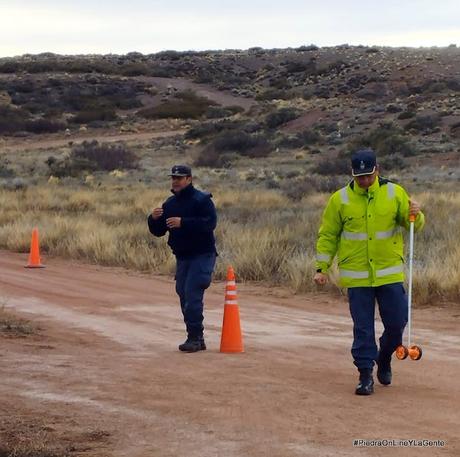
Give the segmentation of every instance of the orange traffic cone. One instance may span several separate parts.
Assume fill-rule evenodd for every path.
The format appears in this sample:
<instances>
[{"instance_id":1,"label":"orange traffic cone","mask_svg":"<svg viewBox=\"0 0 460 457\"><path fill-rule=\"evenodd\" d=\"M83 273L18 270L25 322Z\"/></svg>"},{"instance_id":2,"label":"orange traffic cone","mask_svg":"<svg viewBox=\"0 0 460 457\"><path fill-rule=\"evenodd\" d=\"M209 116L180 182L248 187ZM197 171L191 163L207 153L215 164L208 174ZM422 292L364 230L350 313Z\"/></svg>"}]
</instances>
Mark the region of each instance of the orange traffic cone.
<instances>
[{"instance_id":1,"label":"orange traffic cone","mask_svg":"<svg viewBox=\"0 0 460 457\"><path fill-rule=\"evenodd\" d=\"M39 242L38 229L34 228L32 232L31 246L28 263L25 267L28 268L44 268L45 266L41 264L41 261L39 251Z\"/></svg>"},{"instance_id":2,"label":"orange traffic cone","mask_svg":"<svg viewBox=\"0 0 460 457\"><path fill-rule=\"evenodd\" d=\"M222 331L220 352L233 353L239 353L244 352L243 345L240 322L239 307L238 308L235 276L233 268L230 266L227 272L227 280Z\"/></svg>"}]
</instances>

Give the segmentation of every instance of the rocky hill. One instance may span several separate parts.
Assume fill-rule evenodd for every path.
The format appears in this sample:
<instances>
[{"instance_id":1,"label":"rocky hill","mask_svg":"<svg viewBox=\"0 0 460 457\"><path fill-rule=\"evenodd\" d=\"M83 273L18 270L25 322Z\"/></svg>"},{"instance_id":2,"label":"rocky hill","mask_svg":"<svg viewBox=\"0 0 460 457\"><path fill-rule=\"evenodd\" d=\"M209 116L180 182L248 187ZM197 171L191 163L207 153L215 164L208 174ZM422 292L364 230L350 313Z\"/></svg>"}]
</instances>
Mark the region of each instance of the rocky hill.
<instances>
[{"instance_id":1,"label":"rocky hill","mask_svg":"<svg viewBox=\"0 0 460 457\"><path fill-rule=\"evenodd\" d=\"M260 49L190 52L167 51L155 54L61 56L47 53L0 59L0 135L4 139L34 135L71 135L83 129L107 129L130 132L148 131L157 124L175 119L175 126L188 130L181 141L185 148L192 145L200 150L195 162L202 166L228 167L240 156L256 158L282 151L293 151L325 157L326 161L316 167L319 173L341 173L340 167L325 165L330 159L362 145L373 146L389 167L401 167L416 158L432 161L435 154L448 164L455 165L460 155L460 49L456 47L420 49L340 46L321 48L312 45L291 49Z\"/></svg>"}]
</instances>

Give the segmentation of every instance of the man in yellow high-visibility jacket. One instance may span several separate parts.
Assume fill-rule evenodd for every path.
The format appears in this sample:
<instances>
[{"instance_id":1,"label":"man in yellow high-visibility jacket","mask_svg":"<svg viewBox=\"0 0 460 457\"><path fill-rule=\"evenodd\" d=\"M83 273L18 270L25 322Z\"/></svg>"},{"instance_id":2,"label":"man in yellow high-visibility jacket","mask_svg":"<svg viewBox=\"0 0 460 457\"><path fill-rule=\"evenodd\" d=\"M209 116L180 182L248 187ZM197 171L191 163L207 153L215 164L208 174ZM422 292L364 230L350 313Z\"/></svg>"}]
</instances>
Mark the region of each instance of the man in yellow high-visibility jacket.
<instances>
[{"instance_id":1,"label":"man in yellow high-visibility jacket","mask_svg":"<svg viewBox=\"0 0 460 457\"><path fill-rule=\"evenodd\" d=\"M424 227L424 216L418 203L410 198L401 186L380 177L375 154L371 149L362 149L352 155L352 173L354 180L331 196L323 214L318 236L315 282L320 285L326 284L328 278L327 273L336 254L338 258L340 285L348 288L350 311L353 321L354 340L351 351L355 364L361 374L355 393L359 395L369 395L373 393L373 365L377 362L377 377L380 383L386 385L391 383L391 358L394 351L402 342L402 335L407 322L408 304L403 284L404 280L403 236L401 228L409 229L409 215L416 216L415 231ZM380 338L380 350L376 346L374 322L376 299L385 330Z\"/></svg>"}]
</instances>

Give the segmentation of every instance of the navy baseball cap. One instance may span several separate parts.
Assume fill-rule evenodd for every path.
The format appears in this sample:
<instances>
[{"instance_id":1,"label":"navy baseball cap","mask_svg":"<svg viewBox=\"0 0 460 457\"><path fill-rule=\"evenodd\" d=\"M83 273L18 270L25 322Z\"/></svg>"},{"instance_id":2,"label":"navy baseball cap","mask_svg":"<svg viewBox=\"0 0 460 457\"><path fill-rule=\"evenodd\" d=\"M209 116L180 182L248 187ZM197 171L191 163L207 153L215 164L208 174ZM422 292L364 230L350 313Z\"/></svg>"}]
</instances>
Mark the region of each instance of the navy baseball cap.
<instances>
[{"instance_id":1,"label":"navy baseball cap","mask_svg":"<svg viewBox=\"0 0 460 457\"><path fill-rule=\"evenodd\" d=\"M192 176L192 172L190 167L186 165L174 165L171 170L171 172L168 176L172 177L174 176L185 177Z\"/></svg>"},{"instance_id":2,"label":"navy baseball cap","mask_svg":"<svg viewBox=\"0 0 460 457\"><path fill-rule=\"evenodd\" d=\"M352 174L355 178L357 176L370 175L374 173L376 169L376 155L372 149L364 149L356 151L353 155L351 159L352 167Z\"/></svg>"}]
</instances>

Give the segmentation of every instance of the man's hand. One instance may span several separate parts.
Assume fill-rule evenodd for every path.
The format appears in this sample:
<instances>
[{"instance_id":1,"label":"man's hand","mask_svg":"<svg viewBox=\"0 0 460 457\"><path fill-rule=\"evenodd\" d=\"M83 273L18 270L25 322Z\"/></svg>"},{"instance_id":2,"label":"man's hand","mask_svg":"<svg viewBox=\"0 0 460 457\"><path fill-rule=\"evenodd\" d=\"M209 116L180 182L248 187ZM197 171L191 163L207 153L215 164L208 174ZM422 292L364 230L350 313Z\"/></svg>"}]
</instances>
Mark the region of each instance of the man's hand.
<instances>
[{"instance_id":1,"label":"man's hand","mask_svg":"<svg viewBox=\"0 0 460 457\"><path fill-rule=\"evenodd\" d=\"M321 286L326 284L328 280L328 278L327 274L321 272L317 272L314 277L314 281L316 284Z\"/></svg>"},{"instance_id":2,"label":"man's hand","mask_svg":"<svg viewBox=\"0 0 460 457\"><path fill-rule=\"evenodd\" d=\"M155 220L159 219L163 214L163 208L155 208L152 213L152 218Z\"/></svg>"},{"instance_id":3,"label":"man's hand","mask_svg":"<svg viewBox=\"0 0 460 457\"><path fill-rule=\"evenodd\" d=\"M416 217L417 215L421 210L419 203L414 200L409 200L409 214Z\"/></svg>"},{"instance_id":4,"label":"man's hand","mask_svg":"<svg viewBox=\"0 0 460 457\"><path fill-rule=\"evenodd\" d=\"M181 226L181 218L179 217L171 217L166 219L166 224L169 229L174 228L180 228Z\"/></svg>"}]
</instances>

